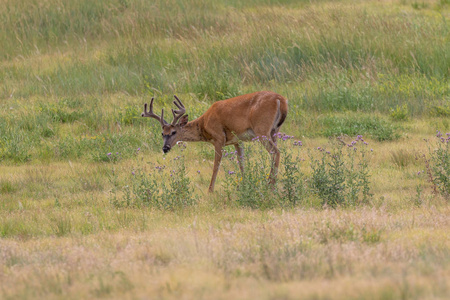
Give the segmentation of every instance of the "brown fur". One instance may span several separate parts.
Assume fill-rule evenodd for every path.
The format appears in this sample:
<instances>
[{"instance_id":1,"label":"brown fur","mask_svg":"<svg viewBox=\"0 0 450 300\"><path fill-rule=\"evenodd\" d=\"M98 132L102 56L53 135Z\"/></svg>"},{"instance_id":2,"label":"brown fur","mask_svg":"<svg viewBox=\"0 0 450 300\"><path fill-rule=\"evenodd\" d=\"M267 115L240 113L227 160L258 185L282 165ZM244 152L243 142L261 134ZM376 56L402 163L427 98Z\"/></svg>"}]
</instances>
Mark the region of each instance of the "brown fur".
<instances>
[{"instance_id":1,"label":"brown fur","mask_svg":"<svg viewBox=\"0 0 450 300\"><path fill-rule=\"evenodd\" d=\"M209 188L210 193L214 190L214 186L222 155L222 148L226 145L234 145L238 153L241 171L244 171L242 165L243 151L239 144L239 141L248 141L255 137L260 137L266 148L272 156L274 161L270 176L270 183L274 184L280 160L280 153L275 144L276 140L274 136L278 132L286 117L288 108L286 99L282 96L273 92L263 91L244 95L216 102L200 117L190 122L181 124L182 120L176 125L167 124L163 126L163 130L165 147L172 147L177 141L204 141L212 143L215 148L215 159L212 178ZM168 134L172 134L169 138ZM262 138L265 135L266 139Z\"/></svg>"}]
</instances>

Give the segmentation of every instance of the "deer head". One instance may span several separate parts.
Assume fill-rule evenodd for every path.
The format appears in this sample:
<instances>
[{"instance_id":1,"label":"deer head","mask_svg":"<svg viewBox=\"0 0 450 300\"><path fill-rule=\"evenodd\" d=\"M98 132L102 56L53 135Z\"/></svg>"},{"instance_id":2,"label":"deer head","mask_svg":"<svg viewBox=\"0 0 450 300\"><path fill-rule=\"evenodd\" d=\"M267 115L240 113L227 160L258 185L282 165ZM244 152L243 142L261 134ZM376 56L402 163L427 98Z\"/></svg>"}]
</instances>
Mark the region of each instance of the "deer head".
<instances>
[{"instance_id":1,"label":"deer head","mask_svg":"<svg viewBox=\"0 0 450 300\"><path fill-rule=\"evenodd\" d=\"M159 121L161 125L162 129L162 135L164 143L162 151L165 153L169 152L172 147L179 141L182 135L181 133L183 128L188 122L188 115L184 115L186 111L184 106L177 96L174 95L175 100L173 102L178 109L176 110L172 109L173 120L169 125L164 119L164 108L161 112L161 117L153 113L153 104L154 98L151 99L149 112L147 109L147 103L144 104L144 111L141 116L144 117L151 117Z\"/></svg>"}]
</instances>

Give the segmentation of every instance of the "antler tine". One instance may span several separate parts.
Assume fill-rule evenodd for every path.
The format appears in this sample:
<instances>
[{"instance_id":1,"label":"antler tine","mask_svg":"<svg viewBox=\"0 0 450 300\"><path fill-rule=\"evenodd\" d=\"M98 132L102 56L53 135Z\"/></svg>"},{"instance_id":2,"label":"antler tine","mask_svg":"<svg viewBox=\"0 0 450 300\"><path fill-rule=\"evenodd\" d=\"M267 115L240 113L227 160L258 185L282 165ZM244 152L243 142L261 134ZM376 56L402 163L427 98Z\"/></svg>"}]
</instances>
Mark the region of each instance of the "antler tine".
<instances>
[{"instance_id":1,"label":"antler tine","mask_svg":"<svg viewBox=\"0 0 450 300\"><path fill-rule=\"evenodd\" d=\"M162 126L169 124L164 120L164 109L162 109L161 113L161 117L160 121L161 125Z\"/></svg>"},{"instance_id":2,"label":"antler tine","mask_svg":"<svg viewBox=\"0 0 450 300\"><path fill-rule=\"evenodd\" d=\"M176 110L172 109L172 113L174 117L174 118L171 124L174 125L176 125L177 121L185 114L186 110L180 99L175 95L174 94L174 98L177 99L172 102L177 106L178 110Z\"/></svg>"},{"instance_id":3,"label":"antler tine","mask_svg":"<svg viewBox=\"0 0 450 300\"><path fill-rule=\"evenodd\" d=\"M140 115L143 117L149 117L153 118L157 120L161 123L162 126L168 124L164 119L162 113L161 117L153 113L153 103L154 99L153 96L150 103L150 107L148 112L147 109L147 103L144 104L144 112Z\"/></svg>"}]
</instances>

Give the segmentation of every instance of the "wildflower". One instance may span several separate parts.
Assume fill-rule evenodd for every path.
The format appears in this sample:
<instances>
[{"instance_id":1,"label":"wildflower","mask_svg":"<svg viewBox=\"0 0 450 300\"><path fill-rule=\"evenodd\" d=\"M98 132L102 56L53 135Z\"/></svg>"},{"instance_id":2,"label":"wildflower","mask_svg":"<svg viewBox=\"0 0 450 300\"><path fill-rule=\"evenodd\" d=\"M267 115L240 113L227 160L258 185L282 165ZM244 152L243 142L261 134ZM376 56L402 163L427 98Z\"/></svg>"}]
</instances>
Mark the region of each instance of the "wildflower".
<instances>
[{"instance_id":1,"label":"wildflower","mask_svg":"<svg viewBox=\"0 0 450 300\"><path fill-rule=\"evenodd\" d=\"M135 173L136 172L132 171L132 175L135 175Z\"/></svg>"},{"instance_id":2,"label":"wildflower","mask_svg":"<svg viewBox=\"0 0 450 300\"><path fill-rule=\"evenodd\" d=\"M235 174L235 172L233 171L228 171L229 176L230 175Z\"/></svg>"},{"instance_id":3,"label":"wildflower","mask_svg":"<svg viewBox=\"0 0 450 300\"><path fill-rule=\"evenodd\" d=\"M368 143L364 141L363 143L366 145L368 145Z\"/></svg>"},{"instance_id":4,"label":"wildflower","mask_svg":"<svg viewBox=\"0 0 450 300\"><path fill-rule=\"evenodd\" d=\"M197 170L197 173L200 174L200 170Z\"/></svg>"},{"instance_id":5,"label":"wildflower","mask_svg":"<svg viewBox=\"0 0 450 300\"><path fill-rule=\"evenodd\" d=\"M118 153L120 152L116 152L116 155L120 154Z\"/></svg>"},{"instance_id":6,"label":"wildflower","mask_svg":"<svg viewBox=\"0 0 450 300\"><path fill-rule=\"evenodd\" d=\"M321 147L317 147L317 150L321 150Z\"/></svg>"},{"instance_id":7,"label":"wildflower","mask_svg":"<svg viewBox=\"0 0 450 300\"><path fill-rule=\"evenodd\" d=\"M436 137L440 138L442 135L442 133L438 130L437 129Z\"/></svg>"},{"instance_id":8,"label":"wildflower","mask_svg":"<svg viewBox=\"0 0 450 300\"><path fill-rule=\"evenodd\" d=\"M140 146L137 150L138 151L142 150L141 149Z\"/></svg>"},{"instance_id":9,"label":"wildflower","mask_svg":"<svg viewBox=\"0 0 450 300\"><path fill-rule=\"evenodd\" d=\"M373 152L373 149L369 150L372 152Z\"/></svg>"},{"instance_id":10,"label":"wildflower","mask_svg":"<svg viewBox=\"0 0 450 300\"><path fill-rule=\"evenodd\" d=\"M362 140L363 136L362 135L358 135L357 138L357 140Z\"/></svg>"},{"instance_id":11,"label":"wildflower","mask_svg":"<svg viewBox=\"0 0 450 300\"><path fill-rule=\"evenodd\" d=\"M112 153L111 152L107 154L107 156L111 156Z\"/></svg>"}]
</instances>

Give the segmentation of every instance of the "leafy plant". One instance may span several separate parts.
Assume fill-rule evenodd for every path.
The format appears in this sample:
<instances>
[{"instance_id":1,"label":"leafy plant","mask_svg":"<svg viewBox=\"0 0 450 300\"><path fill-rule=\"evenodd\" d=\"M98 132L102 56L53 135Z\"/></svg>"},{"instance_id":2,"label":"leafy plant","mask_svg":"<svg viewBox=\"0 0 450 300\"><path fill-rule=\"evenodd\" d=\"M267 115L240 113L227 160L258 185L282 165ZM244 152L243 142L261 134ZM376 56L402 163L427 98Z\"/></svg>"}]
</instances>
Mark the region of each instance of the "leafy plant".
<instances>
[{"instance_id":1,"label":"leafy plant","mask_svg":"<svg viewBox=\"0 0 450 300\"><path fill-rule=\"evenodd\" d=\"M395 121L407 121L409 118L409 113L408 106L405 104L401 106L397 105L395 109L393 108L390 109L390 118Z\"/></svg>"},{"instance_id":2,"label":"leafy plant","mask_svg":"<svg viewBox=\"0 0 450 300\"><path fill-rule=\"evenodd\" d=\"M429 180L433 185L434 190L437 194L437 191L447 199L450 199L450 150L449 152L450 144L450 133L443 134L438 130L436 136L437 140L435 143L429 142L428 147L428 153L429 157L423 156Z\"/></svg>"},{"instance_id":3,"label":"leafy plant","mask_svg":"<svg viewBox=\"0 0 450 300\"><path fill-rule=\"evenodd\" d=\"M311 151L309 154L312 173L310 180L310 187L317 196L322 199L322 204L333 206L344 204L345 205L354 205L363 203L367 203L371 195L367 155L369 154L366 148L367 144L363 139L360 134L354 141L344 146L340 143L334 142L330 150L318 146L319 158L315 158ZM338 139L343 142L342 138Z\"/></svg>"},{"instance_id":4,"label":"leafy plant","mask_svg":"<svg viewBox=\"0 0 450 300\"><path fill-rule=\"evenodd\" d=\"M194 195L189 178L186 171L184 156L177 156L173 162L174 166L158 165L150 172L142 162L131 170L125 184L121 184L117 176L114 168L109 179L113 186L111 192L111 204L117 207L150 207L165 210L176 210L195 205L198 199ZM171 169L169 173L168 169Z\"/></svg>"},{"instance_id":5,"label":"leafy plant","mask_svg":"<svg viewBox=\"0 0 450 300\"><path fill-rule=\"evenodd\" d=\"M379 141L386 141L398 139L400 136L397 131L397 127L381 117L365 115L360 115L350 114L352 115L340 116L327 116L318 121L326 128L323 135L328 136L353 135L362 134L367 134Z\"/></svg>"},{"instance_id":6,"label":"leafy plant","mask_svg":"<svg viewBox=\"0 0 450 300\"><path fill-rule=\"evenodd\" d=\"M244 174L234 171L239 169L238 162L237 152L224 152L223 156L230 164L224 164L224 169L226 173L225 186L225 190L228 199L234 201L238 206L254 208L264 208L273 207L275 198L272 191L268 183L269 170L271 162L264 147L257 142L252 145L246 144L242 145L245 155L243 159L244 170Z\"/></svg>"}]
</instances>

